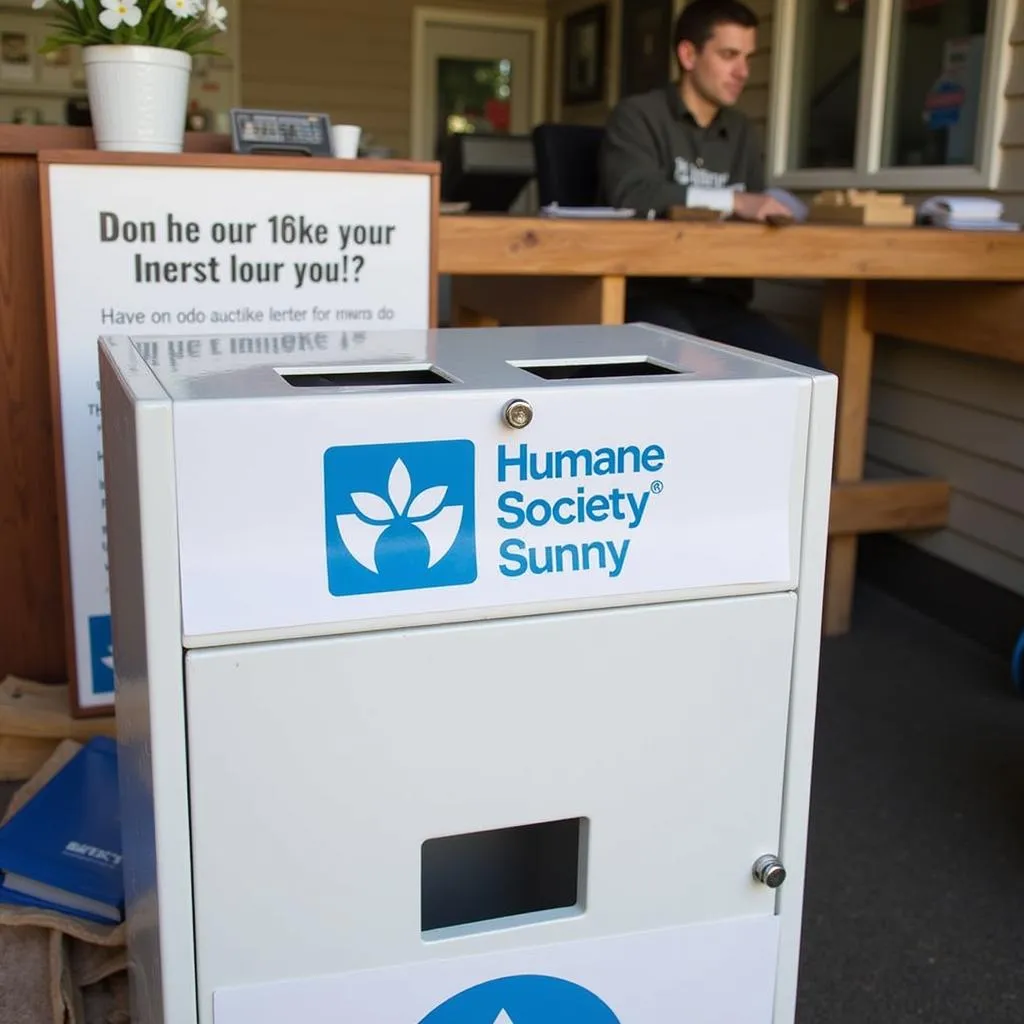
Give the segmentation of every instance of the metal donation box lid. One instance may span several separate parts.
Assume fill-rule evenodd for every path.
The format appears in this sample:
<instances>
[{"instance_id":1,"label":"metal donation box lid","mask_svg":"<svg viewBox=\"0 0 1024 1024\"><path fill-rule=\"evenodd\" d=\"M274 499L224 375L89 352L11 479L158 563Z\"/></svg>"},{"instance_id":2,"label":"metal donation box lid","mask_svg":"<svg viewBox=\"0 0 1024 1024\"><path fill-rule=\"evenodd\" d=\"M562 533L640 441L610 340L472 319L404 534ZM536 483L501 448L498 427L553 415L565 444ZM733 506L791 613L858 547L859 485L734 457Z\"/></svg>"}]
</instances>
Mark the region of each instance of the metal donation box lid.
<instances>
[{"instance_id":1,"label":"metal donation box lid","mask_svg":"<svg viewBox=\"0 0 1024 1024\"><path fill-rule=\"evenodd\" d=\"M184 642L190 646L650 602L682 597L795 588L811 402L817 373L646 325L168 338L103 339L125 376L144 377L166 395L172 407Z\"/></svg>"}]
</instances>

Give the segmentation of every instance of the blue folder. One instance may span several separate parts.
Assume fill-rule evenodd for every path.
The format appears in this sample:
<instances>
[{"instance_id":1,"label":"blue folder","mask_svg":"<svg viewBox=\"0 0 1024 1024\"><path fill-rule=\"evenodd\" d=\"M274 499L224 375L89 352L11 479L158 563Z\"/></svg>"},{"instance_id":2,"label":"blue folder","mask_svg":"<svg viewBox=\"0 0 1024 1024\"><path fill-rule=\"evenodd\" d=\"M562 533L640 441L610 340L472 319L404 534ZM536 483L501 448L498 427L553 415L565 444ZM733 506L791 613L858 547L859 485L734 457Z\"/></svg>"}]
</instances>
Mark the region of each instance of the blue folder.
<instances>
[{"instance_id":1,"label":"blue folder","mask_svg":"<svg viewBox=\"0 0 1024 1024\"><path fill-rule=\"evenodd\" d=\"M0 829L0 901L52 909L94 920L118 923L123 919L124 901L116 742L106 736L91 739L57 774Z\"/></svg>"}]
</instances>

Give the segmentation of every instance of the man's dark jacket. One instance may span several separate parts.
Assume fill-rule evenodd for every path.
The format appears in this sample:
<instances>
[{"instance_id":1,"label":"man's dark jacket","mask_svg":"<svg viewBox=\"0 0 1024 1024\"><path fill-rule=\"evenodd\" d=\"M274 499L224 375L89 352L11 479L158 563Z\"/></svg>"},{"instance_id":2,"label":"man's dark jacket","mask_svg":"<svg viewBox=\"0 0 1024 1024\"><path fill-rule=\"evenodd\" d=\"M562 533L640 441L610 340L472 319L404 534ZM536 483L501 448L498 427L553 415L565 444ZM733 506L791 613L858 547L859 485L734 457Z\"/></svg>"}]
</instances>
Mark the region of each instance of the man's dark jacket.
<instances>
[{"instance_id":1,"label":"man's dark jacket","mask_svg":"<svg viewBox=\"0 0 1024 1024\"><path fill-rule=\"evenodd\" d=\"M683 103L677 85L672 85L622 99L610 116L602 145L600 176L603 202L615 207L636 209L638 215L664 217L671 206L711 205L722 193L703 191L728 189L763 193L765 181L762 146L753 125L745 115L733 109L722 109L707 127L701 127ZM748 302L753 290L752 282L732 279L705 279L655 278L631 281L633 293L678 294L684 287L725 293Z\"/></svg>"}]
</instances>

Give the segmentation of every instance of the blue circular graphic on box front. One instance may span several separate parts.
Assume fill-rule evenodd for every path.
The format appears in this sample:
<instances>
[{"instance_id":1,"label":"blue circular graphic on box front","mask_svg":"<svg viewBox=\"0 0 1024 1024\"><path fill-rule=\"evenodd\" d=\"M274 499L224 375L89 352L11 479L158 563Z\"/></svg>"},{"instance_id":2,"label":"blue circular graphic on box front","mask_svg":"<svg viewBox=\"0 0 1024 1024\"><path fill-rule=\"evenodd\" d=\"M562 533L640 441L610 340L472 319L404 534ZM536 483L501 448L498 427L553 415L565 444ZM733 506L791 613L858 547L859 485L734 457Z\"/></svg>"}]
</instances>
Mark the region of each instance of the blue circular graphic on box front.
<instances>
[{"instance_id":1,"label":"blue circular graphic on box front","mask_svg":"<svg viewBox=\"0 0 1024 1024\"><path fill-rule=\"evenodd\" d=\"M618 1018L602 1000L584 987L558 978L540 975L522 975L501 978L482 983L453 996L428 1014L419 1024L571 1024L620 1024Z\"/></svg>"}]
</instances>

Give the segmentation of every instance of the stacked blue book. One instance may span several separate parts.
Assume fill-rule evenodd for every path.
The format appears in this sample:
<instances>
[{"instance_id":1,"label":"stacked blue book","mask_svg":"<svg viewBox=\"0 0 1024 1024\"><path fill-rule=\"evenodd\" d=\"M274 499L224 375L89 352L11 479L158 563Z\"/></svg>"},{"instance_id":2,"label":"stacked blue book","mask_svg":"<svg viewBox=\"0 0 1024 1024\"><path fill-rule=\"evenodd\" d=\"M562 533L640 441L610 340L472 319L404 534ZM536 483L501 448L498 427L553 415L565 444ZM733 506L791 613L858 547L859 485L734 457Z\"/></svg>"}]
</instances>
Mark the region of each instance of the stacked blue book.
<instances>
[{"instance_id":1,"label":"stacked blue book","mask_svg":"<svg viewBox=\"0 0 1024 1024\"><path fill-rule=\"evenodd\" d=\"M116 742L108 737L91 739L47 784L0 828L0 902L51 909L96 921L118 923L123 920L124 901Z\"/></svg>"}]
</instances>

